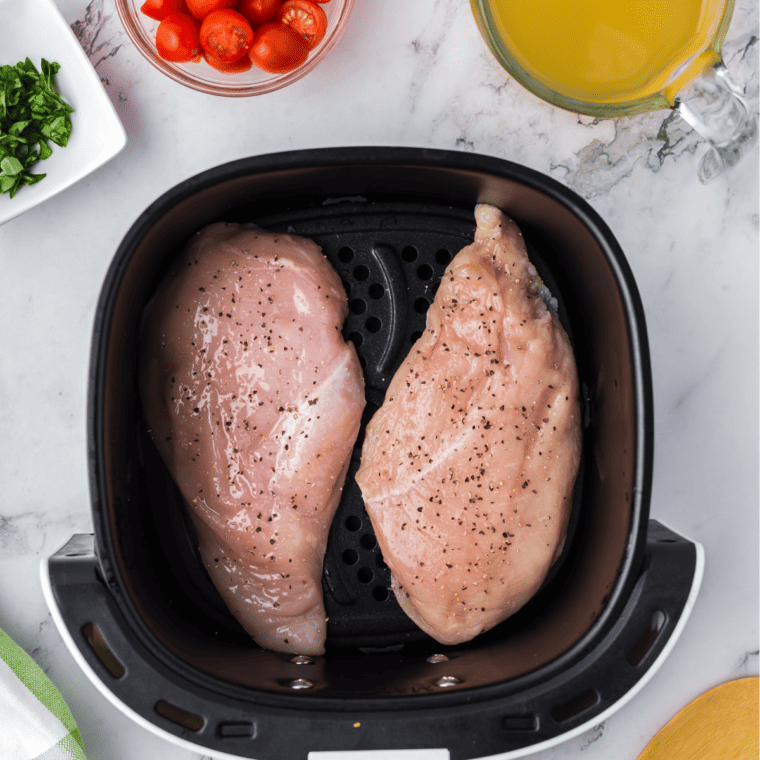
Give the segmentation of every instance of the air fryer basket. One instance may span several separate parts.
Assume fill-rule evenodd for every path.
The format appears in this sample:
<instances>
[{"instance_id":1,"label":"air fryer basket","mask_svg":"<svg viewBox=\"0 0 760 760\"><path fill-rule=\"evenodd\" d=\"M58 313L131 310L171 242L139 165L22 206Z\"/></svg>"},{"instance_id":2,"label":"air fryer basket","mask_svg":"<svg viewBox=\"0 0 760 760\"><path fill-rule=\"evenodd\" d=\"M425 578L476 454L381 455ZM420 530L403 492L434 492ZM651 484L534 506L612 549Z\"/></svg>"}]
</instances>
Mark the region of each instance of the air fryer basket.
<instances>
[{"instance_id":1,"label":"air fryer basket","mask_svg":"<svg viewBox=\"0 0 760 760\"><path fill-rule=\"evenodd\" d=\"M651 383L643 312L630 270L610 231L586 203L551 179L514 164L478 155L388 148L350 148L286 153L240 160L203 173L169 191L145 211L123 239L105 281L95 320L89 394L89 453L95 545L78 536L48 562L52 597L68 637L103 688L143 722L212 752L262 760L305 760L310 750L447 747L453 759L511 752L521 755L599 718L642 684L654 663L665 654L695 586L698 547L648 518L653 443ZM315 239L343 279L351 309L343 333L356 344L368 388L365 424L381 403L388 383L425 325L425 314L447 262L472 239L476 202L496 204L518 221L532 260L558 301L560 317L573 342L583 393L583 456L566 548L538 594L519 613L469 644L445 648L420 632L403 614L389 590L390 581L353 476L359 464L361 433L328 543L323 584L329 621L327 655L316 658L295 658L258 649L230 615L200 564L195 538L177 492L146 433L136 386L137 343L142 309L169 264L196 230L213 221L253 222L268 229L294 232Z\"/></svg>"}]
</instances>

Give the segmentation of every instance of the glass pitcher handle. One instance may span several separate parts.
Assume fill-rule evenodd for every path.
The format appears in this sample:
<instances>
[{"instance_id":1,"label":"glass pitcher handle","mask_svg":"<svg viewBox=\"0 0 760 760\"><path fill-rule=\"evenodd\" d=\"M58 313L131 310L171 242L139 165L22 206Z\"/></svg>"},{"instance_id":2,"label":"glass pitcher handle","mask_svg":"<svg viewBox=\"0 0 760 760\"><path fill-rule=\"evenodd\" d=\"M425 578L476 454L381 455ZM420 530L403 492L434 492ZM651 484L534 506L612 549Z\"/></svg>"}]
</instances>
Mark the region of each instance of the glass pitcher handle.
<instances>
[{"instance_id":1,"label":"glass pitcher handle","mask_svg":"<svg viewBox=\"0 0 760 760\"><path fill-rule=\"evenodd\" d=\"M703 183L707 183L737 164L758 140L756 117L749 110L741 89L733 80L723 63L719 62L713 66L707 67L701 74L679 93L674 104L677 111L711 146L700 165L699 178Z\"/></svg>"}]
</instances>

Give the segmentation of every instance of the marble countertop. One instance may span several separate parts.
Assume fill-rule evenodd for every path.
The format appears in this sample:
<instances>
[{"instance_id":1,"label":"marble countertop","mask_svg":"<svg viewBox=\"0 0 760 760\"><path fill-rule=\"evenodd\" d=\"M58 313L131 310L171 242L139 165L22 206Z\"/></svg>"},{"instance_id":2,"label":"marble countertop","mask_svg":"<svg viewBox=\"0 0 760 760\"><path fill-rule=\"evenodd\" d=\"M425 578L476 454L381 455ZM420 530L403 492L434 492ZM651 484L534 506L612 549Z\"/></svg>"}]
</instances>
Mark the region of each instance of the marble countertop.
<instances>
[{"instance_id":1,"label":"marble countertop","mask_svg":"<svg viewBox=\"0 0 760 760\"><path fill-rule=\"evenodd\" d=\"M468 3L449 0L358 0L346 34L322 66L289 88L256 99L222 99L191 91L165 78L140 56L122 29L112 0L57 0L92 61L128 132L129 144L114 160L59 196L0 227L0 299L5 312L0 359L0 626L34 657L67 697L92 760L199 760L203 754L175 746L137 726L103 698L77 666L58 633L42 595L37 567L73 534L92 531L86 468L85 397L93 313L103 277L121 238L144 208L164 191L200 171L239 157L291 149L370 144L471 151L513 160L550 175L585 197L612 229L628 258L645 306L653 366L656 429L652 516L705 546L706 572L693 614L670 656L646 687L609 720L558 747L535 755L538 760L635 760L655 732L681 708L709 687L758 672L758 149L733 172L704 187L697 179L698 157L707 147L670 111L602 123L560 111L540 102L494 68L478 35ZM754 0L739 0L725 46L725 60L746 87L753 110L758 102L758 10Z\"/></svg>"}]
</instances>

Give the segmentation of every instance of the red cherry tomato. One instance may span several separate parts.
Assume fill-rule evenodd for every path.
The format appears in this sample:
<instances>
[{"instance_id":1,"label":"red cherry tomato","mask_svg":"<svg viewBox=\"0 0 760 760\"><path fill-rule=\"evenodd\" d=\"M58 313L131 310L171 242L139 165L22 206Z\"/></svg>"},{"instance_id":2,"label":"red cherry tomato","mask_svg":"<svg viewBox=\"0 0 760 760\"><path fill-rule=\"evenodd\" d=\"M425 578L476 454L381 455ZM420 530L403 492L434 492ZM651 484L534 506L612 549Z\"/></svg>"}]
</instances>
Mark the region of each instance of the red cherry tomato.
<instances>
[{"instance_id":1,"label":"red cherry tomato","mask_svg":"<svg viewBox=\"0 0 760 760\"><path fill-rule=\"evenodd\" d=\"M214 68L224 73L228 73L233 74L247 71L251 69L253 64L249 57L246 55L236 61L230 63L221 61L208 53L204 53L204 59Z\"/></svg>"},{"instance_id":2,"label":"red cherry tomato","mask_svg":"<svg viewBox=\"0 0 760 760\"><path fill-rule=\"evenodd\" d=\"M305 62L308 56L308 46L304 38L291 27L279 22L271 22L256 28L254 42L249 55L254 64L261 69L270 73L284 73L296 68Z\"/></svg>"},{"instance_id":3,"label":"red cherry tomato","mask_svg":"<svg viewBox=\"0 0 760 760\"><path fill-rule=\"evenodd\" d=\"M242 0L239 7L239 12L246 17L249 22L254 28L274 19L283 0Z\"/></svg>"},{"instance_id":4,"label":"red cherry tomato","mask_svg":"<svg viewBox=\"0 0 760 760\"><path fill-rule=\"evenodd\" d=\"M249 51L253 42L254 34L251 26L244 16L233 10L224 9L212 12L202 22L200 32L200 42L205 51L209 53L219 60L228 63L238 60Z\"/></svg>"},{"instance_id":5,"label":"red cherry tomato","mask_svg":"<svg viewBox=\"0 0 760 760\"><path fill-rule=\"evenodd\" d=\"M196 18L202 21L210 13L217 10L233 8L236 4L237 0L186 0L188 11Z\"/></svg>"},{"instance_id":6,"label":"red cherry tomato","mask_svg":"<svg viewBox=\"0 0 760 760\"><path fill-rule=\"evenodd\" d=\"M165 17L171 13L181 13L186 12L186 9L184 0L146 0L141 7L141 12L154 20L162 21Z\"/></svg>"},{"instance_id":7,"label":"red cherry tomato","mask_svg":"<svg viewBox=\"0 0 760 760\"><path fill-rule=\"evenodd\" d=\"M281 6L276 18L282 23L291 27L296 31L306 40L309 50L311 50L324 38L327 27L327 17L323 9L309 0L285 0Z\"/></svg>"},{"instance_id":8,"label":"red cherry tomato","mask_svg":"<svg viewBox=\"0 0 760 760\"><path fill-rule=\"evenodd\" d=\"M156 45L158 53L163 59L174 62L200 61L199 26L198 21L188 14L184 13L172 13L165 17L159 25L156 35Z\"/></svg>"}]
</instances>

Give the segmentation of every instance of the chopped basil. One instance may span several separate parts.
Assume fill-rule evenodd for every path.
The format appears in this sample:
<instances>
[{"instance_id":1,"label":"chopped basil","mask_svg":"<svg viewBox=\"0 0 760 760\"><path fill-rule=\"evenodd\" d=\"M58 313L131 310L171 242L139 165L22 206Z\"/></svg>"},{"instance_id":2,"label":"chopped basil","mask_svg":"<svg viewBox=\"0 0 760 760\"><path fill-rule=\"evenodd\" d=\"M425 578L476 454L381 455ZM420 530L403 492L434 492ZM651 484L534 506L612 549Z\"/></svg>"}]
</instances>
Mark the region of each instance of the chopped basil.
<instances>
[{"instance_id":1,"label":"chopped basil","mask_svg":"<svg viewBox=\"0 0 760 760\"><path fill-rule=\"evenodd\" d=\"M0 65L0 193L9 193L12 199L21 185L33 185L44 178L46 174L32 174L28 169L41 160L47 159L53 152L48 140L63 148L67 145L72 129L70 114L74 110L61 98L55 77L60 68L58 63L41 60L41 73L28 58L14 66Z\"/></svg>"}]
</instances>

